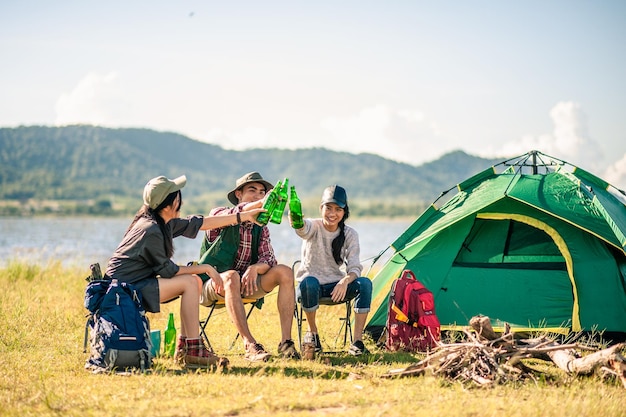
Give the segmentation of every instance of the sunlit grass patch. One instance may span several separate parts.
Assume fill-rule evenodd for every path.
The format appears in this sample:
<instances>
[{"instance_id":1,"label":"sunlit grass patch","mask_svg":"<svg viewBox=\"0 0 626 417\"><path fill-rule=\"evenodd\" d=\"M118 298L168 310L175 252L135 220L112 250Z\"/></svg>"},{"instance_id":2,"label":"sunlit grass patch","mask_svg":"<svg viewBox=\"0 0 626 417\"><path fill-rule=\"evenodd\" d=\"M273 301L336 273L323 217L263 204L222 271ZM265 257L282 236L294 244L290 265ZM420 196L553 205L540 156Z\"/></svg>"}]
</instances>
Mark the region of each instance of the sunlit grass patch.
<instances>
[{"instance_id":1,"label":"sunlit grass patch","mask_svg":"<svg viewBox=\"0 0 626 417\"><path fill-rule=\"evenodd\" d=\"M536 360L527 364L546 373L535 382L499 386L478 392L430 375L409 378L387 379L380 377L391 369L406 367L424 357L420 354L392 353L378 349L370 339L365 341L372 354L355 358L346 354L340 334L342 307L322 307L319 312L320 328L326 352L312 361L298 361L276 358L266 363L250 363L244 360L242 343L239 338L230 349L237 332L223 309L211 319L208 334L217 353L229 357L230 367L224 372L183 370L170 358L158 357L152 370L145 374L138 373L94 375L83 369L87 354L83 353L84 329L87 311L82 304L88 269L66 268L57 263L39 267L11 261L0 273L0 392L1 416L46 415L92 416L109 415L140 416L304 416L317 415L369 416L425 413L435 415L475 416L492 415L537 416L593 415L598 408L603 416L623 416L624 390L618 383L602 382L598 377L570 378L548 363ZM262 309L254 311L250 319L250 327L254 335L271 353L276 354L280 334L275 293L270 293ZM179 301L162 305L162 313L149 314L152 329L165 329L168 313L173 311L179 328ZM292 334L297 341L295 321ZM207 309L200 307L201 314L206 315Z\"/></svg>"}]
</instances>

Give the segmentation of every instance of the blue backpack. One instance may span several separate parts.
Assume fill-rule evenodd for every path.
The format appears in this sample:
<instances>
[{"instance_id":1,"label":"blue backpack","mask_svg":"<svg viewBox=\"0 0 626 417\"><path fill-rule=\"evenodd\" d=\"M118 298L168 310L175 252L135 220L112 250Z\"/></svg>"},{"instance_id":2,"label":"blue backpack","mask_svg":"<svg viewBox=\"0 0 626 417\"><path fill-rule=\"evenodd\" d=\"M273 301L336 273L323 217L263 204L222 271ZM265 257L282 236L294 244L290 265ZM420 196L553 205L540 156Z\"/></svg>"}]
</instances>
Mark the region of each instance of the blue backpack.
<instances>
[{"instance_id":1,"label":"blue backpack","mask_svg":"<svg viewBox=\"0 0 626 417\"><path fill-rule=\"evenodd\" d=\"M90 354L84 368L97 372L107 372L134 368L143 371L151 367L152 359L150 353L152 345L150 337L149 323L142 305L140 293L130 284L113 280L96 280L89 283L86 289L84 304L90 313L87 322L85 332L85 352L87 344L87 333L89 333Z\"/></svg>"}]
</instances>

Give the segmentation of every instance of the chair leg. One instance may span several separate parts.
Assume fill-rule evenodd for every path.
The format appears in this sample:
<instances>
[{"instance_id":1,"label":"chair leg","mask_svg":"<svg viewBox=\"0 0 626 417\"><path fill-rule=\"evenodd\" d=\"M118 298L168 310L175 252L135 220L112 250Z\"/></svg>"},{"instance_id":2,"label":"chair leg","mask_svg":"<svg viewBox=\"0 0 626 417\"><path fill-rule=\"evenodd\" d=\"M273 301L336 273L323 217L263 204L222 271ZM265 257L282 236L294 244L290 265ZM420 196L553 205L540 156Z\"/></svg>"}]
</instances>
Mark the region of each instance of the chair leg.
<instances>
[{"instance_id":1,"label":"chair leg","mask_svg":"<svg viewBox=\"0 0 626 417\"><path fill-rule=\"evenodd\" d=\"M294 316L296 323L297 326L298 344L301 352L302 350L302 342L301 325L302 327L301 317L302 311L300 310L299 312L299 305L297 302L294 308Z\"/></svg>"},{"instance_id":2,"label":"chair leg","mask_svg":"<svg viewBox=\"0 0 626 417\"><path fill-rule=\"evenodd\" d=\"M346 302L346 326L344 330L344 347L346 346L347 340L348 335L349 335L351 344L353 341L353 336L351 318L352 308L352 301L350 300Z\"/></svg>"},{"instance_id":3,"label":"chair leg","mask_svg":"<svg viewBox=\"0 0 626 417\"><path fill-rule=\"evenodd\" d=\"M352 334L351 313L351 300L349 300L344 303L346 307L346 312L344 317L339 319L343 322L339 332L343 331L343 345L345 348L347 341L349 334L351 343L353 338Z\"/></svg>"},{"instance_id":4,"label":"chair leg","mask_svg":"<svg viewBox=\"0 0 626 417\"><path fill-rule=\"evenodd\" d=\"M299 312L297 318L297 327L300 350L302 353L302 345L303 341L302 336L302 330L304 318L304 314L301 302L297 307L297 311Z\"/></svg>"},{"instance_id":5,"label":"chair leg","mask_svg":"<svg viewBox=\"0 0 626 417\"><path fill-rule=\"evenodd\" d=\"M343 347L347 345L348 335L350 338L350 342L353 343L353 338L351 318L352 308L351 309L352 304L352 300L349 300L342 303L346 306L346 311L344 316L338 319L342 322L338 333L335 340L335 345L337 345L338 341L341 336L343 330Z\"/></svg>"},{"instance_id":6,"label":"chair leg","mask_svg":"<svg viewBox=\"0 0 626 417\"><path fill-rule=\"evenodd\" d=\"M205 342L207 346L210 351L214 351L208 337L206 333L206 327L212 315L216 305L215 302L211 307L209 312L206 318L205 319L200 321L200 335L201 337Z\"/></svg>"},{"instance_id":7,"label":"chair leg","mask_svg":"<svg viewBox=\"0 0 626 417\"><path fill-rule=\"evenodd\" d=\"M342 324L335 339L335 345L337 346L341 336L342 331L343 329L343 345L345 348L349 335L351 344L353 341L353 332L351 320L352 308L352 300L349 300L344 303L346 307L346 312L344 317L340 317ZM298 340L301 352L302 350L302 332L303 322L305 319L301 303L297 301L296 307L294 312L294 316L296 319L298 335Z\"/></svg>"}]
</instances>

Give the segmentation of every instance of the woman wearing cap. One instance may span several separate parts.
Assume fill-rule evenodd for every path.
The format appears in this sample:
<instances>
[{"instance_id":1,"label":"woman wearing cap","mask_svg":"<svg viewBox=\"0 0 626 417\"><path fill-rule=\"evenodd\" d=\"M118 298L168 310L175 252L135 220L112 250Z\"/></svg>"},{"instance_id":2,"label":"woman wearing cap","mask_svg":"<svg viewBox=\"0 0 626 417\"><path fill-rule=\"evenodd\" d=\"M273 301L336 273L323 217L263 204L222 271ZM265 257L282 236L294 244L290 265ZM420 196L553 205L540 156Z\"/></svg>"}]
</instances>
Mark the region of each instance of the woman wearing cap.
<instances>
[{"instance_id":1,"label":"woman wearing cap","mask_svg":"<svg viewBox=\"0 0 626 417\"><path fill-rule=\"evenodd\" d=\"M209 265L178 266L171 260L174 251L173 238L180 236L195 238L199 230L206 230L248 221L254 221L262 209L258 209L231 215L206 217L195 215L183 219L179 218L182 201L181 189L186 185L186 177L182 176L173 180L160 176L150 180L144 188L143 199L144 203L137 213L124 235L123 239L109 261L105 275L110 279L115 279L133 284L142 293L143 305L148 312L160 312L160 304L180 296L181 300L180 306L181 328L176 355L178 360L188 368L208 367L216 364L220 358L207 350L199 336L199 316L198 303L201 281L197 274L206 273L210 276L217 276L217 271Z\"/></svg>"},{"instance_id":2,"label":"woman wearing cap","mask_svg":"<svg viewBox=\"0 0 626 417\"><path fill-rule=\"evenodd\" d=\"M304 219L304 226L296 231L297 235L303 239L301 251L301 264L295 277L299 284L297 290L309 328L304 338L304 343L314 344L317 352L322 350L315 319L320 297L330 297L336 303L354 298L355 321L353 343L349 350L350 355L357 356L367 352L362 340L363 329L370 309L372 289L372 282L367 278L361 276L362 266L359 259L360 247L357 231L345 224L349 216L349 210L346 190L337 184L324 189L320 209L322 218Z\"/></svg>"}]
</instances>

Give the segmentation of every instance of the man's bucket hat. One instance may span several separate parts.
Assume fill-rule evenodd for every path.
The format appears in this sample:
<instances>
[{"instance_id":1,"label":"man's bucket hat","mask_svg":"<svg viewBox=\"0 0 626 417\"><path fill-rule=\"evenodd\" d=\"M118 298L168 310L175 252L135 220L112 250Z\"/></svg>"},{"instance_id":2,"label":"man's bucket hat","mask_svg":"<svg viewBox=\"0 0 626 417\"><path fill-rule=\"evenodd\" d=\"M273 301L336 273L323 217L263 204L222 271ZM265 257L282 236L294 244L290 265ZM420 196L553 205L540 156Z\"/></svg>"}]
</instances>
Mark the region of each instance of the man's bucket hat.
<instances>
[{"instance_id":1,"label":"man's bucket hat","mask_svg":"<svg viewBox=\"0 0 626 417\"><path fill-rule=\"evenodd\" d=\"M236 191L241 189L244 186L249 183L254 183L254 182L263 184L266 192L274 187L271 183L263 179L261 175L257 172L250 172L241 177L242 178L237 179L235 188L227 194L228 199L233 205L237 205L239 202L235 194Z\"/></svg>"}]
</instances>

